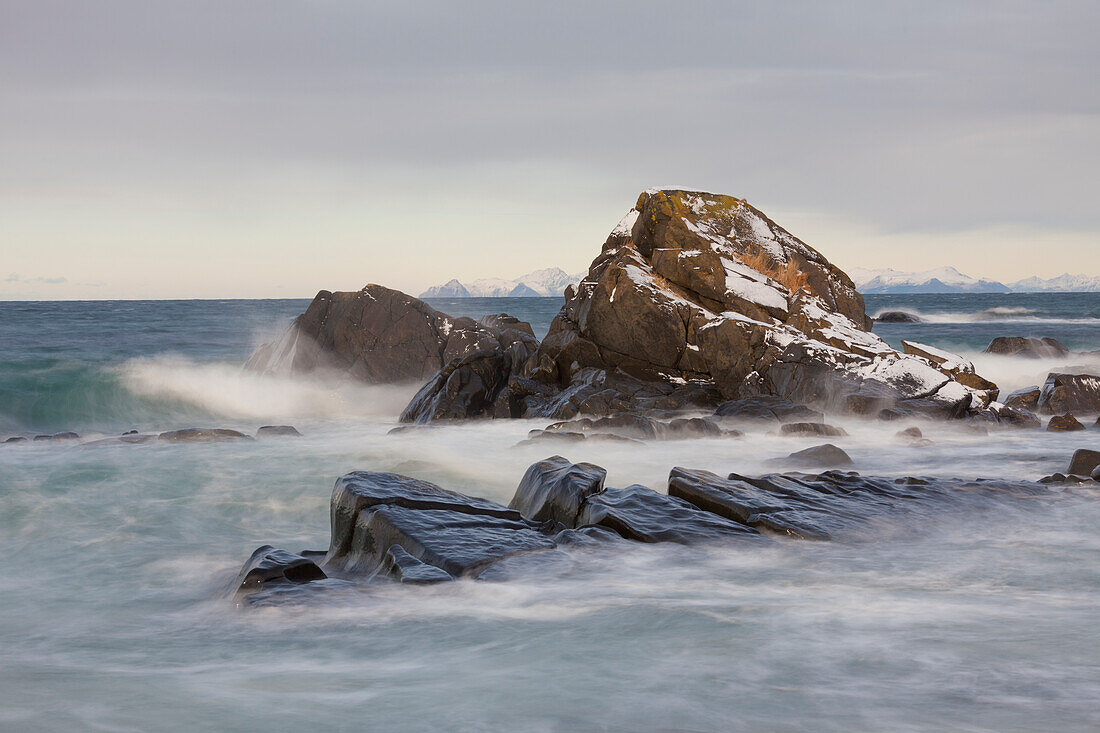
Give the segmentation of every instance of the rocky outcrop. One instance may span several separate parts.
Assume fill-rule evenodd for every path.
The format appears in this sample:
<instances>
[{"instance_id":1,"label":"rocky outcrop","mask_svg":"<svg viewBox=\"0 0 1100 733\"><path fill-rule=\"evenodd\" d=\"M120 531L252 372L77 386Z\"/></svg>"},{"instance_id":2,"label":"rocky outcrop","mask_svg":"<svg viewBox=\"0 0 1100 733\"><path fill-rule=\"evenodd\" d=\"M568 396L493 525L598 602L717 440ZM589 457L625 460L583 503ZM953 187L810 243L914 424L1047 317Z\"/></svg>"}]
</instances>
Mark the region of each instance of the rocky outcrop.
<instances>
[{"instance_id":1,"label":"rocky outcrop","mask_svg":"<svg viewBox=\"0 0 1100 733\"><path fill-rule=\"evenodd\" d=\"M973 375L973 367L949 368L929 357L900 354L869 332L871 322L849 276L742 199L697 191L651 190L641 194L635 206L613 231L582 281L566 291L566 302L536 353L508 387L518 414L568 418L579 413L599 416L629 410L717 406L720 401L753 396L772 396L822 409L868 412L901 406L904 410L956 417L987 407L996 396L995 386Z\"/></svg>"},{"instance_id":2,"label":"rocky outcrop","mask_svg":"<svg viewBox=\"0 0 1100 733\"><path fill-rule=\"evenodd\" d=\"M822 540L834 538L883 515L905 512L956 512L961 505L980 496L1029 499L1050 490L1038 483L909 478L890 480L834 470L818 474L770 474L754 478L733 473L724 478L706 471L673 468L665 494L637 484L622 489L606 487L603 468L554 455L529 467L508 506L451 491L421 480L393 473L355 472L336 480L330 507L331 538L328 552L290 553L265 545L252 554L238 575L231 592L249 604L266 604L265 592L284 594L308 583L335 585L359 582L439 583L458 578L504 580L520 574L570 566L572 559L561 549L570 546L595 547L621 541L691 544L735 541L753 543L767 542L765 534Z\"/></svg>"},{"instance_id":3,"label":"rocky outcrop","mask_svg":"<svg viewBox=\"0 0 1100 733\"><path fill-rule=\"evenodd\" d=\"M1060 358L1066 356L1070 353L1068 348L1053 338L1009 337L998 337L993 339L984 351L985 353L1032 358Z\"/></svg>"},{"instance_id":4,"label":"rocky outcrop","mask_svg":"<svg viewBox=\"0 0 1100 733\"><path fill-rule=\"evenodd\" d=\"M501 348L500 335L503 331L530 331L530 326L504 315L494 317L486 324L467 318L455 318L434 309L422 301L399 291L372 284L356 292L337 292L321 291L281 338L258 349L245 364L247 369L267 373L295 375L323 371L345 374L368 383L422 382L453 360L481 351Z\"/></svg>"},{"instance_id":5,"label":"rocky outcrop","mask_svg":"<svg viewBox=\"0 0 1100 733\"><path fill-rule=\"evenodd\" d=\"M1074 374L1050 373L1040 392L1037 402L1038 412L1049 414L1058 414L1069 412L1089 414L1100 412L1100 377L1090 374Z\"/></svg>"}]
</instances>

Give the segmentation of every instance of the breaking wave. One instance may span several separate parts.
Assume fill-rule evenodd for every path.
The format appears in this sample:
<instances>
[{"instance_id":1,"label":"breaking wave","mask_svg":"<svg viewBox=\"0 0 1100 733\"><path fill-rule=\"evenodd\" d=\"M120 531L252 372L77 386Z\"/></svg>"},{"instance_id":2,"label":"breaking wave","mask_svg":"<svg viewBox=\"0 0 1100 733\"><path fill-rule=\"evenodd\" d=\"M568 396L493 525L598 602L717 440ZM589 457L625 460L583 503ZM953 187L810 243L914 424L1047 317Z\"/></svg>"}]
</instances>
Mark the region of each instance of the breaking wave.
<instances>
[{"instance_id":1,"label":"breaking wave","mask_svg":"<svg viewBox=\"0 0 1100 733\"><path fill-rule=\"evenodd\" d=\"M999 306L973 311L941 311L926 311L904 306L882 307L872 316L876 319L886 312L902 312L909 313L927 323L955 324L988 322L1009 323L1089 324L1100 324L1100 318L1084 316L1080 317L1064 317L1044 315L1034 308Z\"/></svg>"}]
</instances>

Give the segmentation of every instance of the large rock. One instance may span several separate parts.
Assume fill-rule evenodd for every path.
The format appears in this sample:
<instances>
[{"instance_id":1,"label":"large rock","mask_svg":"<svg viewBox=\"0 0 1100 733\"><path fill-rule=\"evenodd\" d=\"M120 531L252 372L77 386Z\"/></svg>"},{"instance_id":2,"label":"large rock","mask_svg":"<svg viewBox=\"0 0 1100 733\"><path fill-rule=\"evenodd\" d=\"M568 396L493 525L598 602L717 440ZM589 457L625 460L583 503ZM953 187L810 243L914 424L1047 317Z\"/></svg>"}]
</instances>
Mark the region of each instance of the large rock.
<instances>
[{"instance_id":1,"label":"large rock","mask_svg":"<svg viewBox=\"0 0 1100 733\"><path fill-rule=\"evenodd\" d=\"M260 372L293 375L322 371L346 374L368 383L422 382L450 362L481 350L502 348L500 334L505 331L530 332L530 326L505 315L489 317L483 324L468 318L455 318L436 310L417 298L371 283L358 292L337 292L321 291L281 338L258 349L246 363L246 368Z\"/></svg>"},{"instance_id":2,"label":"large rock","mask_svg":"<svg viewBox=\"0 0 1100 733\"><path fill-rule=\"evenodd\" d=\"M1053 338L1010 337L998 337L993 339L984 351L986 353L1033 358L1060 358L1066 356L1070 353L1068 348Z\"/></svg>"},{"instance_id":3,"label":"large rock","mask_svg":"<svg viewBox=\"0 0 1100 733\"><path fill-rule=\"evenodd\" d=\"M920 323L924 321L915 314L903 311L885 311L874 317L873 321L884 323Z\"/></svg>"},{"instance_id":4,"label":"large rock","mask_svg":"<svg viewBox=\"0 0 1100 733\"><path fill-rule=\"evenodd\" d=\"M974 380L978 388L961 384L956 375L972 371L945 369L929 358L899 354L871 332L861 297L847 274L740 198L687 190L650 190L640 196L635 207L611 233L584 280L566 292L566 302L524 375L567 392L592 379L591 372L628 374L647 383L706 387L725 400L755 396L775 396L822 409L846 409L848 396L857 394L880 410L902 402L910 410L955 417L991 403L990 382ZM561 403L546 401L529 405L528 414L567 416Z\"/></svg>"},{"instance_id":5,"label":"large rock","mask_svg":"<svg viewBox=\"0 0 1100 733\"><path fill-rule=\"evenodd\" d=\"M298 585L327 578L325 574L312 559L264 545L253 552L252 556L248 559L234 582L234 591L238 594L250 594L271 586L289 584Z\"/></svg>"},{"instance_id":6,"label":"large rock","mask_svg":"<svg viewBox=\"0 0 1100 733\"><path fill-rule=\"evenodd\" d=\"M1012 391L1004 400L1004 405L1017 409L1025 410L1031 412L1035 412L1038 408L1038 403L1041 392L1039 386L1032 386Z\"/></svg>"},{"instance_id":7,"label":"large rock","mask_svg":"<svg viewBox=\"0 0 1100 733\"><path fill-rule=\"evenodd\" d=\"M1059 414L1070 412L1087 414L1100 412L1100 377L1090 374L1074 374L1050 373L1041 390L1037 403L1038 412L1049 414Z\"/></svg>"}]
</instances>

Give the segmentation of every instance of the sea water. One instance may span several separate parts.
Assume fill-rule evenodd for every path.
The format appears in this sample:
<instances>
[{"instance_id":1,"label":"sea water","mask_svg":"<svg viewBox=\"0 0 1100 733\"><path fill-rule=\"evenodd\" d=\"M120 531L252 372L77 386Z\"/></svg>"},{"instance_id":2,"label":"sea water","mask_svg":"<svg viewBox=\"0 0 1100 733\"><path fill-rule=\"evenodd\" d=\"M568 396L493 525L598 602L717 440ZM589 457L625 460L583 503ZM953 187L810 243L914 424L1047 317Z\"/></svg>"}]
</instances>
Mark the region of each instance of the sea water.
<instances>
[{"instance_id":1,"label":"sea water","mask_svg":"<svg viewBox=\"0 0 1100 733\"><path fill-rule=\"evenodd\" d=\"M662 491L672 466L761 474L767 460L816 443L751 429L744 438L646 444L514 445L544 421L480 421L419 433L387 435L416 386L374 387L327 381L258 377L239 368L253 347L283 330L307 300L158 302L0 303L0 437L73 430L86 438L198 426L254 430L262 424L293 423L304 437L232 443L86 446L44 442L0 445L0 730L223 731L922 730L1097 730L1100 719L1100 492L1066 488L1024 503L983 499L937 511L883 518L833 542L775 541L769 547L632 545L572 552L569 565L503 582L460 581L437 587L365 584L263 608L240 608L225 592L250 551L264 542L296 551L327 546L329 497L335 477L354 469L394 470L506 503L527 465L554 452L607 467L610 487L638 482ZM1052 336L1076 351L1100 349L1100 295L869 296L868 313L895 308L918 313L925 323L875 325L895 347L904 338L962 352L1004 388L1040 383L1049 367L1100 367L1089 355L1053 362L985 356L980 349L998 335ZM837 440L864 474L1034 479L1064 468L1074 448L1098 446L1099 432L994 431L985 436L951 424L918 423L934 445L921 449L894 442L899 425L830 417L851 435ZM558 299L467 299L432 302L455 316L505 312L530 320L541 337L560 306Z\"/></svg>"}]
</instances>

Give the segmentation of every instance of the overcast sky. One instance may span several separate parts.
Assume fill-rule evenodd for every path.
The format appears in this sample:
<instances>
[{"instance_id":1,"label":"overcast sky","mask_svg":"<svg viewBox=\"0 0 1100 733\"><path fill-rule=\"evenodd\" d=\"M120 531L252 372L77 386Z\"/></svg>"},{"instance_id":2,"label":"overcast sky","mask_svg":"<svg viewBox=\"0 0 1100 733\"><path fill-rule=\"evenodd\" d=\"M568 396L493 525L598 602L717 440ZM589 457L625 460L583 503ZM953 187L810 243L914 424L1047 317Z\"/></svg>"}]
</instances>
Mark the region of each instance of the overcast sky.
<instances>
[{"instance_id":1,"label":"overcast sky","mask_svg":"<svg viewBox=\"0 0 1100 733\"><path fill-rule=\"evenodd\" d=\"M514 276L543 266L585 270L609 231L647 186L684 185L744 197L842 267L925 269L951 263L965 272L1008 280L1070 272L1100 275L1100 42L1100 2L621 2L175 2L68 2L0 0L0 298L310 297L319 289L355 289L371 281L414 292L452 277Z\"/></svg>"}]
</instances>

